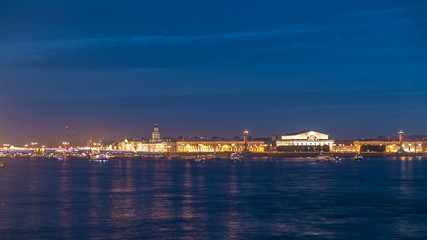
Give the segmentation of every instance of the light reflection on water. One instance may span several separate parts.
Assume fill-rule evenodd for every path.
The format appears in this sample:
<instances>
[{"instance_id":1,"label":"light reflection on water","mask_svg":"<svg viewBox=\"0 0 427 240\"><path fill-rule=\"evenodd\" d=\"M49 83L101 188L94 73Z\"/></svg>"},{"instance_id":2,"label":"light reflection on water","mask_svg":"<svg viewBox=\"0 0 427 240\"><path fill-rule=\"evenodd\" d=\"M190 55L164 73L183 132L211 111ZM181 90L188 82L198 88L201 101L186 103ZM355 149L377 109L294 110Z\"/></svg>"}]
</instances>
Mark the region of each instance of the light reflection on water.
<instances>
[{"instance_id":1,"label":"light reflection on water","mask_svg":"<svg viewBox=\"0 0 427 240\"><path fill-rule=\"evenodd\" d=\"M341 163L319 163L302 159L295 160L273 159L247 160L237 163L222 160L199 163L188 161L147 160L126 160L109 161L102 164L80 160L59 162L51 160L6 160L7 167L0 170L0 239L227 239L269 239L298 238L321 239L381 239L424 238L427 233L427 159L411 158L370 159L359 162L347 159Z\"/></svg>"}]
</instances>

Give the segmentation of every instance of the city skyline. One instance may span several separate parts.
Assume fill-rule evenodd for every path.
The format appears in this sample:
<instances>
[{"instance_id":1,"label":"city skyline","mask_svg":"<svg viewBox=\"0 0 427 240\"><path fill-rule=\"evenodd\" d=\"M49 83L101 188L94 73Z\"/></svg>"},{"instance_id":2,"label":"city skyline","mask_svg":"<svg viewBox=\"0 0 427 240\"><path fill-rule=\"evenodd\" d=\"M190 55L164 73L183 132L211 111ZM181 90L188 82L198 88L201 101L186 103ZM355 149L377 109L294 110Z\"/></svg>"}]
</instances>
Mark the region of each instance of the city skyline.
<instances>
[{"instance_id":1,"label":"city skyline","mask_svg":"<svg viewBox=\"0 0 427 240\"><path fill-rule=\"evenodd\" d=\"M63 135L57 139L50 138L46 141L39 141L42 139L30 139L20 142L6 141L0 143L1 144L9 146L27 146L31 147L32 144L36 144L38 148L43 145L52 147L66 143L70 144L71 141L73 146L85 146L88 141L99 142L106 140L107 141L120 142L126 140L148 141L153 138L153 132L149 131L154 125L154 129L163 129L159 132L159 136L158 138L163 140L168 139L175 141L180 139L207 140L217 139L220 140L235 140L236 138L243 139L242 131L247 132L249 137L252 139L271 139L277 136L297 134L307 132L319 132L318 129L305 129L277 132L273 134L267 135L259 133L254 134L246 128L241 128L240 132L234 131L237 134L221 135L213 133L212 135L199 135L184 133L176 135L164 134L163 128L160 128L159 123L154 123L148 130L144 128L144 133L134 133L131 135L114 138L103 136L90 135L89 133L79 133L78 128L71 126L65 126L63 129ZM402 129L399 131L383 135L377 135L373 134L370 136L352 137L338 138L334 136L333 138L339 141L386 138L393 139L398 139L399 134L404 130ZM427 134L407 132L405 132L405 136L411 138L418 138L421 136L427 136ZM160 138L160 132L162 133Z\"/></svg>"},{"instance_id":2,"label":"city skyline","mask_svg":"<svg viewBox=\"0 0 427 240\"><path fill-rule=\"evenodd\" d=\"M255 135L268 136L282 132L312 129L329 133L339 139L392 135L398 128L414 134L427 134L427 53L427 19L427 5L422 1L358 1L351 4L337 0L321 1L247 1L243 4L233 1L217 1L213 4L196 1L117 2L101 1L13 1L5 0L0 6L0 142L24 142L36 139L43 141L64 138L63 126L76 126L80 139L86 139L90 136L117 139L124 137L149 135L149 126L158 121L170 135L229 136L238 135L243 127L251 129Z\"/></svg>"}]
</instances>

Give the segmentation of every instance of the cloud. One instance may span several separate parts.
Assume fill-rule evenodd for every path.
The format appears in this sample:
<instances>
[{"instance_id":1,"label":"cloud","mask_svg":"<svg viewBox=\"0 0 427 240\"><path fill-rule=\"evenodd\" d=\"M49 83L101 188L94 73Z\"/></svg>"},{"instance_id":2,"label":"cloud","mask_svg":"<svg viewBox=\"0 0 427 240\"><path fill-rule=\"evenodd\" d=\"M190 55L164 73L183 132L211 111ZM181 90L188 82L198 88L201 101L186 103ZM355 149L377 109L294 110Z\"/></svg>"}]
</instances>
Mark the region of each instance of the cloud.
<instances>
[{"instance_id":1,"label":"cloud","mask_svg":"<svg viewBox=\"0 0 427 240\"><path fill-rule=\"evenodd\" d=\"M405 7L389 8L372 9L357 11L349 12L345 14L346 16L351 17L363 18L375 16L376 17L381 17L404 13L409 13L411 14L423 12L427 9L427 5L422 5L418 6Z\"/></svg>"},{"instance_id":2,"label":"cloud","mask_svg":"<svg viewBox=\"0 0 427 240\"><path fill-rule=\"evenodd\" d=\"M408 43L398 41L402 39L388 39L380 34L391 30L385 30L396 23L385 22L366 24L340 24L324 26L300 26L284 30L244 32L220 34L186 35L147 35L104 37L84 37L54 41L24 42L8 44L3 42L0 46L4 56L2 63L10 67L29 68L153 68L192 66L239 66L255 64L288 63L302 61L355 61L371 57L375 59L390 60L390 56L396 60L400 56L417 56L421 58L426 49L415 49Z\"/></svg>"}]
</instances>

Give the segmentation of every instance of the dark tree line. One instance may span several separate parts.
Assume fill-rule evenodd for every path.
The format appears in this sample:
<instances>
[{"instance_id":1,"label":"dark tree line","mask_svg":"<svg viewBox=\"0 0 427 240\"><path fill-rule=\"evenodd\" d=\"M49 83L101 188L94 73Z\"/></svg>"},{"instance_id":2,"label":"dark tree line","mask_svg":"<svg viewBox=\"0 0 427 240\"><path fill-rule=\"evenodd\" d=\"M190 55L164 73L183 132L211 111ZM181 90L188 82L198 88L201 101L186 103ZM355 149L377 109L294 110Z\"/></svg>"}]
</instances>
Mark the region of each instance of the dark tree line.
<instances>
[{"instance_id":1,"label":"dark tree line","mask_svg":"<svg viewBox=\"0 0 427 240\"><path fill-rule=\"evenodd\" d=\"M323 145L325 146L279 146L277 147L277 151L286 152L325 152L329 152L330 150L329 146L327 145Z\"/></svg>"},{"instance_id":2,"label":"dark tree line","mask_svg":"<svg viewBox=\"0 0 427 240\"><path fill-rule=\"evenodd\" d=\"M386 146L382 145L362 145L360 149L361 152L385 152L386 150Z\"/></svg>"}]
</instances>

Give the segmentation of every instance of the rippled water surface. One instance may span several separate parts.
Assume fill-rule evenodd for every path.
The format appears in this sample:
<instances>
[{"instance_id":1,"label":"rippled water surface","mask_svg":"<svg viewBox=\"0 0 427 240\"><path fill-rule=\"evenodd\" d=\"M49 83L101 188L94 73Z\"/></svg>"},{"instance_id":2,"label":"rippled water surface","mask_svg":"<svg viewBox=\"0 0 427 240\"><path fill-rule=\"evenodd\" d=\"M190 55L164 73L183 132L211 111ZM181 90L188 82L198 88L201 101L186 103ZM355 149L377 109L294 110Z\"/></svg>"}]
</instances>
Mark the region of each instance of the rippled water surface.
<instances>
[{"instance_id":1,"label":"rippled water surface","mask_svg":"<svg viewBox=\"0 0 427 240\"><path fill-rule=\"evenodd\" d=\"M361 162L346 160L340 163L319 163L303 159L252 159L237 163L221 160L199 163L182 160L113 160L103 164L81 160L68 161L11 159L5 161L7 167L0 170L0 239L227 239L427 239L427 159L412 158L392 159L368 159Z\"/></svg>"}]
</instances>

